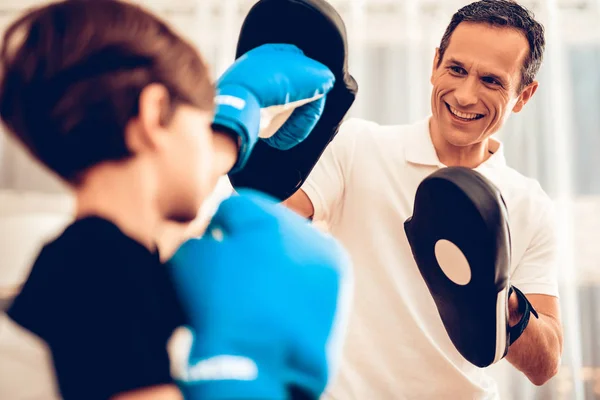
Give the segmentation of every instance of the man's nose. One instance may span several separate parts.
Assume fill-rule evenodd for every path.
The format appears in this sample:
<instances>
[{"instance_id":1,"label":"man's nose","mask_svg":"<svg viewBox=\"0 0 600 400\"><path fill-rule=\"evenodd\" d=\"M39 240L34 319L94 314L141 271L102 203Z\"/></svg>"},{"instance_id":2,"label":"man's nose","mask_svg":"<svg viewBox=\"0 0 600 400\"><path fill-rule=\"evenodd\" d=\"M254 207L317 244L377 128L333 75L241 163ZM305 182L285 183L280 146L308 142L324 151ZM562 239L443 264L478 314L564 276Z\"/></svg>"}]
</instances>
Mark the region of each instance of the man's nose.
<instances>
[{"instance_id":1,"label":"man's nose","mask_svg":"<svg viewBox=\"0 0 600 400\"><path fill-rule=\"evenodd\" d=\"M461 81L461 82L454 92L455 97L458 105L462 107L466 107L474 105L477 103L478 99L477 92L478 94L478 81L474 78L470 77Z\"/></svg>"}]
</instances>

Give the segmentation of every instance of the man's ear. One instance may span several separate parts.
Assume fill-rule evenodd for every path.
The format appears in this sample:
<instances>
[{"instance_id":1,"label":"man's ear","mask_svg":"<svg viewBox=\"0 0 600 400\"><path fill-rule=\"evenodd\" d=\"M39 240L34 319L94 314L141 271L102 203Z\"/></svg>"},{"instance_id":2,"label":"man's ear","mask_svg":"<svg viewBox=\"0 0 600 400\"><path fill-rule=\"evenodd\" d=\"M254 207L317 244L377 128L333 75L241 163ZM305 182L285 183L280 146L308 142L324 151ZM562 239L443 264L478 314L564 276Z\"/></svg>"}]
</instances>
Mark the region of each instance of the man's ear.
<instances>
[{"instance_id":1,"label":"man's ear","mask_svg":"<svg viewBox=\"0 0 600 400\"><path fill-rule=\"evenodd\" d=\"M133 151L145 147L153 148L157 145L157 141L164 130L164 115L169 106L169 94L167 89L161 84L154 83L145 87L140 94L138 102L138 116L133 119L128 125L126 134L127 146Z\"/></svg>"},{"instance_id":2,"label":"man's ear","mask_svg":"<svg viewBox=\"0 0 600 400\"><path fill-rule=\"evenodd\" d=\"M440 59L440 55L439 48L436 48L434 57L433 62L431 74L430 79L431 84L433 84L433 78L435 73L438 68L438 64Z\"/></svg>"},{"instance_id":3,"label":"man's ear","mask_svg":"<svg viewBox=\"0 0 600 400\"><path fill-rule=\"evenodd\" d=\"M534 81L523 90L520 95L512 111L516 113L520 112L528 101L532 98L536 91L539 85L537 81Z\"/></svg>"}]
</instances>

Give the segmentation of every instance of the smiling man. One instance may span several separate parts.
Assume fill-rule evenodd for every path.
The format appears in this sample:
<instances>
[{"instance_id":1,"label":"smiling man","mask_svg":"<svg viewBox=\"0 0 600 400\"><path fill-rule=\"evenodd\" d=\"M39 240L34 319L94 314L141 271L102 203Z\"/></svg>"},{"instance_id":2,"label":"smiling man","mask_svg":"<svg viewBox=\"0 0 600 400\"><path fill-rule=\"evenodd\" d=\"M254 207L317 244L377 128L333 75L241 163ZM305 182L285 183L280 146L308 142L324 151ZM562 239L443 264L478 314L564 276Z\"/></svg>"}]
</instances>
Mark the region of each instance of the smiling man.
<instances>
[{"instance_id":1,"label":"smiling man","mask_svg":"<svg viewBox=\"0 0 600 400\"><path fill-rule=\"evenodd\" d=\"M476 367L462 357L450 340L426 285L414 261L403 224L412 215L416 189L423 179L441 168L452 166L472 168L484 175L500 189L508 210L511 233L510 283L524 294L525 300L513 293L508 300L509 325L513 326L524 317L524 303L529 301L539 317L531 317L522 335L508 348L507 360L538 386L556 374L562 351L562 338L556 272L556 240L552 202L537 182L522 175L506 165L502 144L493 137L511 114L520 112L539 88L535 76L541 64L545 43L543 28L526 9L511 1L482 0L465 6L454 15L434 55L431 77L431 116L411 125L385 126L355 118L345 122L302 188L285 202L287 206L316 221L325 221L334 235L342 241L353 257L356 277L356 295L340 376L328 396L332 399L446 399L449 393L456 399L494 399L498 397L497 388L484 369Z\"/></svg>"}]
</instances>

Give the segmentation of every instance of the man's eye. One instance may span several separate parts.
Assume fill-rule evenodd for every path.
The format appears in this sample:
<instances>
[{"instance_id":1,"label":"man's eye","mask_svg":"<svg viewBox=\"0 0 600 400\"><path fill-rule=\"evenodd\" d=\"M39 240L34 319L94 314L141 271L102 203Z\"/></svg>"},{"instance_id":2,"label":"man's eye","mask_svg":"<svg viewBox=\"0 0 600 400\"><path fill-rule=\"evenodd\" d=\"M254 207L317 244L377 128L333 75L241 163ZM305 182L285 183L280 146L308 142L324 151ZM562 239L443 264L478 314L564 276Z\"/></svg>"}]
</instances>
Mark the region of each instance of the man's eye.
<instances>
[{"instance_id":1,"label":"man's eye","mask_svg":"<svg viewBox=\"0 0 600 400\"><path fill-rule=\"evenodd\" d=\"M461 67L455 66L451 66L450 69L453 73L460 75L462 75L466 74L466 71Z\"/></svg>"},{"instance_id":2,"label":"man's eye","mask_svg":"<svg viewBox=\"0 0 600 400\"><path fill-rule=\"evenodd\" d=\"M484 82L484 83L492 85L497 85L501 84L494 78L490 77L485 77L482 79Z\"/></svg>"}]
</instances>

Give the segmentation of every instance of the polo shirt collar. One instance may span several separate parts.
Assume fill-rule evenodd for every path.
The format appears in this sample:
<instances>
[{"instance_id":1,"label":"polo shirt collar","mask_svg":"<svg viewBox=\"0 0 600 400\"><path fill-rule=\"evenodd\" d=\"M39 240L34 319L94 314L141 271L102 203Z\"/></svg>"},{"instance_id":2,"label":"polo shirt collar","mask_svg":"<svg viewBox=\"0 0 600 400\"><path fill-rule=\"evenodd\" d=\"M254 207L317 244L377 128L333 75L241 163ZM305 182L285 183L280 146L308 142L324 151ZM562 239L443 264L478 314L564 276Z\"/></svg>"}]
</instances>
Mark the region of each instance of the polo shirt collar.
<instances>
[{"instance_id":1,"label":"polo shirt collar","mask_svg":"<svg viewBox=\"0 0 600 400\"><path fill-rule=\"evenodd\" d=\"M411 136L405 149L405 157L408 162L421 165L430 166L436 166L441 168L446 167L440 161L431 139L429 127L429 121L431 117L429 117L416 123L413 130L410 134ZM492 138L491 140L495 143L496 151L480 166L500 166L506 164L504 153L504 146L499 140Z\"/></svg>"}]
</instances>

